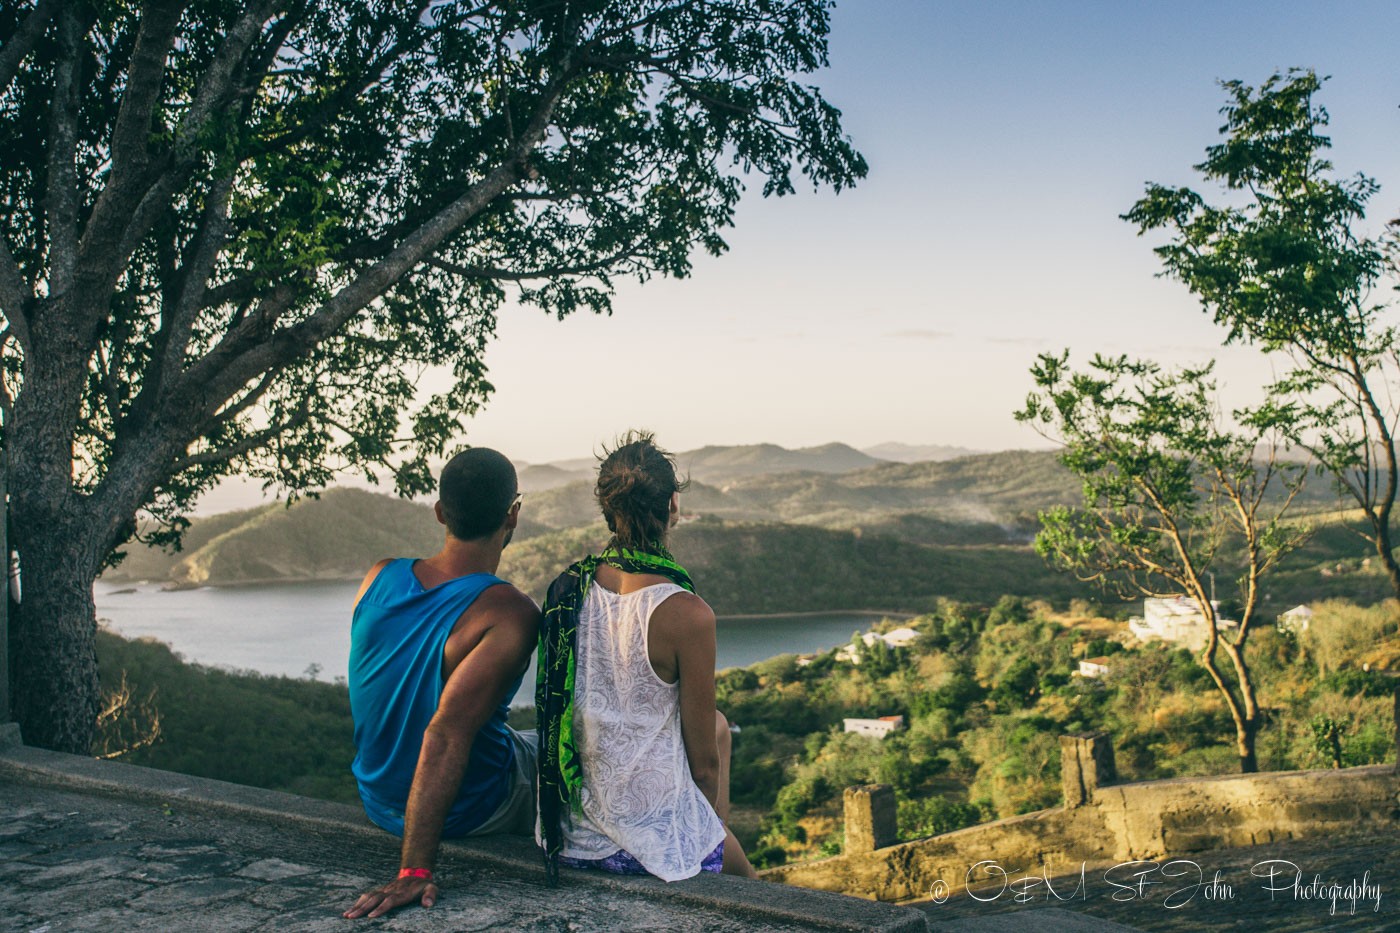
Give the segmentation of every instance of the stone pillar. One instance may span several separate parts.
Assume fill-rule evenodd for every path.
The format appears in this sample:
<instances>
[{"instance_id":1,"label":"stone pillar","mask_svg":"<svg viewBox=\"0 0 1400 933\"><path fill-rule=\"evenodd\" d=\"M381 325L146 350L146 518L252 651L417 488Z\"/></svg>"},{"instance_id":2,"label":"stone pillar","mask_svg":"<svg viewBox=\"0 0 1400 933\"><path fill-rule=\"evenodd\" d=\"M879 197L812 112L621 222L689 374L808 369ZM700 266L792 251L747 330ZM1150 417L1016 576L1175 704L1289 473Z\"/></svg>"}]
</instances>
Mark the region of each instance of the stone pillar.
<instances>
[{"instance_id":1,"label":"stone pillar","mask_svg":"<svg viewBox=\"0 0 1400 933\"><path fill-rule=\"evenodd\" d=\"M844 792L845 839L844 854L868 852L894 844L897 840L897 812L895 795L891 784L874 784L849 787Z\"/></svg>"},{"instance_id":2,"label":"stone pillar","mask_svg":"<svg viewBox=\"0 0 1400 933\"><path fill-rule=\"evenodd\" d=\"M1077 808L1091 802L1095 788L1113 783L1116 779L1116 769L1111 738L1106 732L1069 735L1060 736L1063 806L1067 809Z\"/></svg>"},{"instance_id":3,"label":"stone pillar","mask_svg":"<svg viewBox=\"0 0 1400 933\"><path fill-rule=\"evenodd\" d=\"M1397 758L1395 768L1395 773L1400 774L1400 682L1397 682L1394 692L1394 715L1395 739Z\"/></svg>"}]
</instances>

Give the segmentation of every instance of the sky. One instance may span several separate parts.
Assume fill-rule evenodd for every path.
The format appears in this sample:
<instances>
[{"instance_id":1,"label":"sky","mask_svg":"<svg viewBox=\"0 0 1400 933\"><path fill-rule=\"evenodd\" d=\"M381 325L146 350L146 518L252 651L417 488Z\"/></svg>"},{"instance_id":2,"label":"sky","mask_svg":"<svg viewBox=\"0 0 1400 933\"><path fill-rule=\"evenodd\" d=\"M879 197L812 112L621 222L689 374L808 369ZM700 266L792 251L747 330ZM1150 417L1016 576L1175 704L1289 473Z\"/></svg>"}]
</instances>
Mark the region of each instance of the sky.
<instances>
[{"instance_id":1,"label":"sky","mask_svg":"<svg viewBox=\"0 0 1400 933\"><path fill-rule=\"evenodd\" d=\"M840 440L862 448L887 441L995 450L1048 445L1011 416L1030 390L1029 368L1038 352L1071 348L1077 360L1099 351L1147 356L1171 365L1216 358L1228 401L1249 399L1277 367L1249 347L1221 349L1222 334L1179 283L1161 278L1151 241L1120 219L1150 181L1200 186L1191 168L1219 137L1222 78L1258 84L1275 71L1299 65L1329 76L1319 100L1331 113L1332 158L1341 174L1363 171L1383 184L1368 219L1375 231L1400 212L1400 80L1392 42L1400 30L1400 5L1392 2L957 2L922 0L842 0L833 13L830 68L813 76L871 166L869 177L852 190L763 199L753 178L722 258L698 257L691 278L620 286L611 318L582 314L561 322L536 309L507 305L485 359L496 391L464 439L529 463L584 456L628 427L648 427L670 448L770 442L793 448ZM617 362L657 375L655 392L622 394L609 389Z\"/></svg>"},{"instance_id":2,"label":"sky","mask_svg":"<svg viewBox=\"0 0 1400 933\"><path fill-rule=\"evenodd\" d=\"M1400 69L1393 46L1400 29L1400 2L1063 0L837 0L830 39L831 67L810 78L843 113L843 124L870 164L869 177L851 190L762 199L754 176L720 258L699 255L689 279L620 284L610 318L581 313L561 322L535 308L506 305L485 359L495 392L469 426L463 442L499 449L520 464L587 457L627 428L648 427L670 450L768 442L792 448L839 441L863 448L890 441L995 450L1053 446L1013 417L1032 386L1028 371L1038 353L1069 348L1079 362L1098 352L1125 353L1177 366L1215 359L1226 406L1250 403L1282 366L1249 347L1221 347L1223 335L1180 283L1162 278L1151 240L1120 219L1151 182L1201 187L1191 168L1219 138L1222 78L1258 85L1276 71L1305 66L1330 77L1318 98L1331 114L1332 159L1340 175L1363 172L1382 183L1366 223L1373 234L1400 214ZM255 485L233 479L200 503L201 513L246 506L262 498ZM618 366L656 376L646 392L616 392Z\"/></svg>"}]
</instances>

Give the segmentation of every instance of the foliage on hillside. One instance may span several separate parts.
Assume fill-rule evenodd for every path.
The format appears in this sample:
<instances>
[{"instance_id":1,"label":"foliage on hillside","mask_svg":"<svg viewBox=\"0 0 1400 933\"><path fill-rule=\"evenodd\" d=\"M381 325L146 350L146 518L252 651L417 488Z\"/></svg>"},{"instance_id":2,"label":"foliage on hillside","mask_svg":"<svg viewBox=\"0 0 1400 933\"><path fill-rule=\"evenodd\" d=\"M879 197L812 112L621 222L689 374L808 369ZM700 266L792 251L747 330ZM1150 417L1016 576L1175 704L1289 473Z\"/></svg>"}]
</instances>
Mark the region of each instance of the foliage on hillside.
<instances>
[{"instance_id":1,"label":"foliage on hillside","mask_svg":"<svg viewBox=\"0 0 1400 933\"><path fill-rule=\"evenodd\" d=\"M1058 804L1058 735L1102 729L1112 734L1121 778L1127 781L1230 772L1235 767L1228 717L1199 666L1186 651L1134 642L1119 622L1052 612L1046 604L1007 596L988 609L949 601L911 622L884 622L877 630L910 624L922 634L910 648L890 649L881 642L865 650L860 665L838 662L830 651L803 666L790 654L717 676L720 708L740 727L731 777L732 797L740 810L763 814L762 828L740 835L758 861L768 864L840 851L839 810L843 787L873 781L892 783L898 792L900 837L917 838ZM349 765L354 753L345 685L211 669L184 663L163 644L98 633L99 661L105 683L126 679L134 696L153 696L162 718L162 740L125 758L133 763L346 802L357 800ZM1309 629L1297 636L1262 629L1256 667L1270 716L1258 743L1262 770L1351 766L1393 760L1392 678L1382 671L1400 672L1400 606L1318 603ZM909 727L882 740L842 732L842 718L904 714ZM1108 655L1110 671L1101 681L1073 676L1078 658Z\"/></svg>"},{"instance_id":2,"label":"foliage on hillside","mask_svg":"<svg viewBox=\"0 0 1400 933\"><path fill-rule=\"evenodd\" d=\"M358 580L373 562L383 557L427 555L441 548L444 532L429 505L353 488L335 488L314 499L305 497L287 508L277 502L254 509L213 516L194 522L186 535L183 551L176 554L140 546L132 547L127 559L104 577L108 580L167 580L178 586L221 585L319 580ZM544 530L539 524L523 520L517 535L523 540Z\"/></svg>"},{"instance_id":3,"label":"foliage on hillside","mask_svg":"<svg viewBox=\"0 0 1400 933\"><path fill-rule=\"evenodd\" d=\"M910 623L922 636L907 650L874 646L855 667L826 652L804 667L788 655L718 677L720 708L742 727L731 776L735 803L767 813L760 832L744 839L764 865L839 851L840 794L847 785L878 781L896 786L901 838L916 838L1055 805L1059 802L1059 734L1104 730L1112 735L1122 780L1227 773L1236 769L1230 720L1205 673L1186 650L1136 642L1117 624L1056 614L1045 604L1005 597L989 610L950 602ZM1391 681L1380 669L1400 670L1400 613L1394 603L1365 609L1334 601L1319 605L1310 630L1297 637L1269 629L1260 630L1256 669L1270 717L1258 743L1262 770L1331 767L1334 757L1318 731L1335 726L1343 766L1394 760ZM841 732L842 719L905 715L908 728L882 739ZM1077 659L1109 655L1110 674L1100 681L1075 676Z\"/></svg>"},{"instance_id":4,"label":"foliage on hillside","mask_svg":"<svg viewBox=\"0 0 1400 933\"><path fill-rule=\"evenodd\" d=\"M1087 588L1051 570L1027 547L928 546L892 538L797 525L733 523L702 519L676 528L670 548L692 574L701 592L719 614L854 610L919 611L932 608L940 598L977 599L990 592L1045 596L1061 600L1092 595ZM539 599L550 582L565 565L606 542L607 531L602 524L541 536L506 549L500 573Z\"/></svg>"},{"instance_id":5,"label":"foliage on hillside","mask_svg":"<svg viewBox=\"0 0 1400 933\"><path fill-rule=\"evenodd\" d=\"M344 685L209 668L185 663L165 645L148 639L132 641L99 629L97 644L99 668L104 684L115 684L124 673L133 695L151 698L161 717L162 740L122 758L127 762L183 773L344 802L359 801L349 768L354 754L348 691Z\"/></svg>"}]
</instances>

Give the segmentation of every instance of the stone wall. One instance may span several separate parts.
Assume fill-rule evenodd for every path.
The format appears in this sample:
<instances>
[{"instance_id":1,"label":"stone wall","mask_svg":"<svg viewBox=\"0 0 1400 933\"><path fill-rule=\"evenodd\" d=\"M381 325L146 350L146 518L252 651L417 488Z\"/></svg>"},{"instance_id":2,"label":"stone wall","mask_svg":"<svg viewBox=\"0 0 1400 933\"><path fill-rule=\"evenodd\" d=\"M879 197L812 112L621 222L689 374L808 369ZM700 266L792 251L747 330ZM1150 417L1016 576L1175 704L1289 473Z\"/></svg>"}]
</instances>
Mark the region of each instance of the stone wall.
<instances>
[{"instance_id":1,"label":"stone wall","mask_svg":"<svg viewBox=\"0 0 1400 933\"><path fill-rule=\"evenodd\" d=\"M1101 786L1114 772L1106 735L1065 736L1062 745L1062 777L1067 805L912 842L861 851L851 846L843 855L818 861L791 864L763 872L766 879L880 900L927 898L936 888L952 893L966 886L974 865L992 859L1006 870L1060 873L1136 859L1157 860L1226 848L1341 834L1362 825L1400 827L1400 775L1394 765L1180 779ZM868 785L848 793L847 821L860 821L873 811L868 796L881 792ZM861 841L879 837L876 827L847 828L847 838Z\"/></svg>"}]
</instances>

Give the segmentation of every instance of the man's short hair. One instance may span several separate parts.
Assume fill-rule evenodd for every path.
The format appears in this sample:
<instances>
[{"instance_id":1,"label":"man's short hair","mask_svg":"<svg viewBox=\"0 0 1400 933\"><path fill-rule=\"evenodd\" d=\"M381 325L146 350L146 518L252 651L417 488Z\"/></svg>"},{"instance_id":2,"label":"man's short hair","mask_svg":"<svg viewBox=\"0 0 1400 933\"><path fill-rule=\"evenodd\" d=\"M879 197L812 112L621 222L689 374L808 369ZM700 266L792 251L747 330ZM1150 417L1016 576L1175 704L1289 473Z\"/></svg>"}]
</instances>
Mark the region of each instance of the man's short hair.
<instances>
[{"instance_id":1,"label":"man's short hair","mask_svg":"<svg viewBox=\"0 0 1400 933\"><path fill-rule=\"evenodd\" d=\"M500 529L517 494L517 479L515 469L509 460L497 451L486 448L469 448L452 457L441 471L439 497L449 534L460 540L471 540L486 537Z\"/></svg>"}]
</instances>

